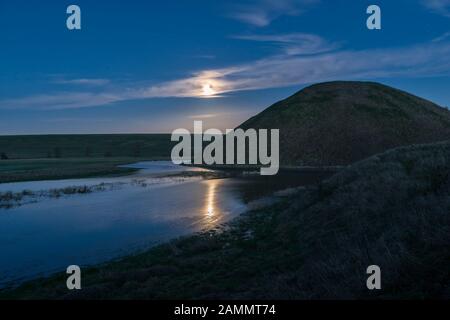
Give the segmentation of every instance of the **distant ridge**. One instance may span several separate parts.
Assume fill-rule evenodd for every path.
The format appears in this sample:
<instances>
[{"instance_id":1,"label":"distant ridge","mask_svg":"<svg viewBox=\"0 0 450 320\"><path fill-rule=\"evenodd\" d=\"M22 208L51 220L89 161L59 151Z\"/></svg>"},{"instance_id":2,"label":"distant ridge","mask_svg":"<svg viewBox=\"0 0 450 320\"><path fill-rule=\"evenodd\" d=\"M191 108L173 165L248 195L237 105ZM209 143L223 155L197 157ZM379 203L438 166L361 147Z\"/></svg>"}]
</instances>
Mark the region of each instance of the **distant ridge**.
<instances>
[{"instance_id":1,"label":"distant ridge","mask_svg":"<svg viewBox=\"0 0 450 320\"><path fill-rule=\"evenodd\" d=\"M329 165L346 165L392 148L407 145L436 142L450 139L450 111L431 102L408 93L382 84L371 82L339 81L316 84L306 88L286 99L274 104L262 112L243 123L240 127L244 129L253 128L280 128L280 157L283 164L324 166Z\"/></svg>"}]
</instances>

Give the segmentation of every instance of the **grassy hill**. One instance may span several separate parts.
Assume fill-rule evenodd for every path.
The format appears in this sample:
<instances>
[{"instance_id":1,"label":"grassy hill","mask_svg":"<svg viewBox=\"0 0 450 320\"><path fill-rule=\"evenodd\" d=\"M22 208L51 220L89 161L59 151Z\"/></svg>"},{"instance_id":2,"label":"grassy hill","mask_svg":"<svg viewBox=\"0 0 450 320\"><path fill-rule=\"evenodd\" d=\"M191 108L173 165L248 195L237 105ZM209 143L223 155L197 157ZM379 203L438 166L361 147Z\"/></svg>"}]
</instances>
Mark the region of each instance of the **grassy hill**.
<instances>
[{"instance_id":1,"label":"grassy hill","mask_svg":"<svg viewBox=\"0 0 450 320\"><path fill-rule=\"evenodd\" d=\"M310 165L346 165L395 147L415 144L436 142L450 139L450 111L428 101L399 90L378 83L366 82L348 82L340 81L313 85L302 90L290 97L277 103L243 123L240 128L271 128L280 129L280 156L283 164Z\"/></svg>"},{"instance_id":2,"label":"grassy hill","mask_svg":"<svg viewBox=\"0 0 450 320\"><path fill-rule=\"evenodd\" d=\"M245 214L222 233L209 232L169 242L139 255L83 271L83 290L69 293L65 287L66 276L63 272L49 279L34 281L12 291L0 293L0 298L87 298L94 299L117 298L254 298L266 299L407 298L450 298L450 292L450 214L450 142L398 148L372 157L348 167L322 183L292 195L277 205ZM366 287L366 268L373 264L380 266L382 274L382 290L369 291Z\"/></svg>"}]
</instances>

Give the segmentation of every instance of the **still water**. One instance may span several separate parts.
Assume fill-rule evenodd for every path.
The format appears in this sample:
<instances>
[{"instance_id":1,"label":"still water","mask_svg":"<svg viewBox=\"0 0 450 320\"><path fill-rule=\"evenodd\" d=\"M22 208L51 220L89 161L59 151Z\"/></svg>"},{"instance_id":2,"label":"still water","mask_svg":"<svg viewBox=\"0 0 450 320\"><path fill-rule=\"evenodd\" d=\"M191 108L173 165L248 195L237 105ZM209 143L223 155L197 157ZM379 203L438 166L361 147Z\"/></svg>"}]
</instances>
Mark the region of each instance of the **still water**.
<instances>
[{"instance_id":1,"label":"still water","mask_svg":"<svg viewBox=\"0 0 450 320\"><path fill-rule=\"evenodd\" d=\"M251 201L266 194L269 186L277 185L270 181L254 181L235 178L204 180L197 178L161 178L157 175L197 169L175 166L168 162L144 162L132 166L141 169L137 174L120 178L97 178L0 184L0 192L8 191L37 190L82 185L94 185L104 182L125 184L116 190L64 196L60 198L47 198L10 209L0 209L0 287L65 269L69 265L88 265L102 262L145 249L169 239L202 230L212 228L233 218L247 210ZM145 186L128 183L136 178L146 182ZM264 192L258 193L258 188Z\"/></svg>"}]
</instances>

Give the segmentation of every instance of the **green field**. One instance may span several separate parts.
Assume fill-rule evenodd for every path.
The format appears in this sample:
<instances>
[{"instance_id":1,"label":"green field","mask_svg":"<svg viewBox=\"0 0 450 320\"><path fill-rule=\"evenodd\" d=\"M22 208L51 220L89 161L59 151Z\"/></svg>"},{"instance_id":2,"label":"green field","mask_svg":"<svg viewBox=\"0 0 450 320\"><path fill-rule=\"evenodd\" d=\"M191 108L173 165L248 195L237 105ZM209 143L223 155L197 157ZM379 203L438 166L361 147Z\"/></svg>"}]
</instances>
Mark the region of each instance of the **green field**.
<instances>
[{"instance_id":1,"label":"green field","mask_svg":"<svg viewBox=\"0 0 450 320\"><path fill-rule=\"evenodd\" d=\"M126 164L140 161L139 158L72 158L68 159L36 159L14 160L4 160L0 162L0 183L23 181L46 180L93 177L94 176L111 176L128 174L135 171L135 169L127 168L119 168L118 165Z\"/></svg>"},{"instance_id":2,"label":"green field","mask_svg":"<svg viewBox=\"0 0 450 320\"><path fill-rule=\"evenodd\" d=\"M12 159L73 158L86 158L93 157L97 158L124 157L134 157L169 158L172 145L169 134L112 134L110 135L39 135L17 136L0 136L0 154L4 154L7 158Z\"/></svg>"},{"instance_id":3,"label":"green field","mask_svg":"<svg viewBox=\"0 0 450 320\"><path fill-rule=\"evenodd\" d=\"M21 181L76 178L99 176L121 175L135 171L133 169L117 168L118 165L147 160L156 160L169 159L172 146L169 134L128 134L120 135L66 135L0 136L0 183Z\"/></svg>"}]
</instances>

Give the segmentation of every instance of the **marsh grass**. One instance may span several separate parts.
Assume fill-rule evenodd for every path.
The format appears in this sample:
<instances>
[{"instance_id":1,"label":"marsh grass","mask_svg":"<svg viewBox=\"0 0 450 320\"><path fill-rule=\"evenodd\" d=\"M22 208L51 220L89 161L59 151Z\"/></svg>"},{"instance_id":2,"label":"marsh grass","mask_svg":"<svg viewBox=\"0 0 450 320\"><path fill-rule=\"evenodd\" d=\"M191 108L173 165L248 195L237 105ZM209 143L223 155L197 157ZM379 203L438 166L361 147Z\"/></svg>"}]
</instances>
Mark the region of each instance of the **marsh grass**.
<instances>
[{"instance_id":1,"label":"marsh grass","mask_svg":"<svg viewBox=\"0 0 450 320\"><path fill-rule=\"evenodd\" d=\"M126 175L137 171L136 169L119 167L117 166L137 162L136 158L73 158L69 159L35 159L5 160L0 162L0 183L4 183L25 181L52 180L93 177L118 176Z\"/></svg>"},{"instance_id":2,"label":"marsh grass","mask_svg":"<svg viewBox=\"0 0 450 320\"><path fill-rule=\"evenodd\" d=\"M36 202L43 198L59 198L63 196L78 194L88 194L93 192L97 192L115 189L119 184L110 184L102 183L97 185L91 186L71 186L63 188L46 190L38 191L24 190L20 192L13 192L9 191L5 192L0 192L0 209L8 209L20 206L27 203Z\"/></svg>"}]
</instances>

